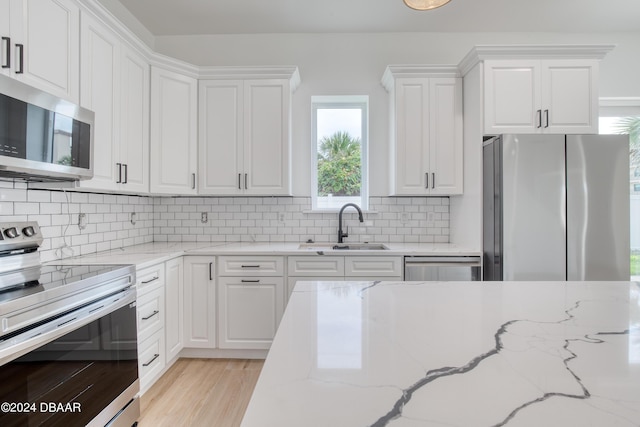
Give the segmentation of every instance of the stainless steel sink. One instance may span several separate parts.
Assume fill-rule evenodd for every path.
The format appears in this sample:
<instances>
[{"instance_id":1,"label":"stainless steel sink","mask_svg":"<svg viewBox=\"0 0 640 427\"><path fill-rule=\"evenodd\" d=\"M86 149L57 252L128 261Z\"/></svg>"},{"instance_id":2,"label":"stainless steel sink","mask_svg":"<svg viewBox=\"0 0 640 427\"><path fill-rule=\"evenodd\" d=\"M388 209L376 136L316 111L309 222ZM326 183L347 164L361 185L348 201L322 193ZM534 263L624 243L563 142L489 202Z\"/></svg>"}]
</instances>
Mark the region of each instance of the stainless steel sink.
<instances>
[{"instance_id":1,"label":"stainless steel sink","mask_svg":"<svg viewBox=\"0 0 640 427\"><path fill-rule=\"evenodd\" d=\"M299 249L305 250L318 251L341 250L347 251L352 250L360 250L364 251L377 250L387 250L389 249L386 245L377 243L345 243L341 244L323 243L304 243L299 245Z\"/></svg>"}]
</instances>

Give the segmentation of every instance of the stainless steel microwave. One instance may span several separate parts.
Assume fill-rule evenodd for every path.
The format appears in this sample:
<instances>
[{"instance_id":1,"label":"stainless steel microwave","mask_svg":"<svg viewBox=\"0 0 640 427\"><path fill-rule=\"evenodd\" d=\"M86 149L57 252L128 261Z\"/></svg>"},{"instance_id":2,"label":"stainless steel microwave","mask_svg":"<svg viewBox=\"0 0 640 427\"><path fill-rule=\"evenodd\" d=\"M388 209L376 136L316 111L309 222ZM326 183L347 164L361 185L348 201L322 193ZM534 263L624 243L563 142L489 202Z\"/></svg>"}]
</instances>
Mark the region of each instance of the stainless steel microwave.
<instances>
[{"instance_id":1,"label":"stainless steel microwave","mask_svg":"<svg viewBox=\"0 0 640 427\"><path fill-rule=\"evenodd\" d=\"M94 113L72 103L31 87L4 75L0 75L0 180L20 180L40 182L81 180L93 178L93 147Z\"/></svg>"}]
</instances>

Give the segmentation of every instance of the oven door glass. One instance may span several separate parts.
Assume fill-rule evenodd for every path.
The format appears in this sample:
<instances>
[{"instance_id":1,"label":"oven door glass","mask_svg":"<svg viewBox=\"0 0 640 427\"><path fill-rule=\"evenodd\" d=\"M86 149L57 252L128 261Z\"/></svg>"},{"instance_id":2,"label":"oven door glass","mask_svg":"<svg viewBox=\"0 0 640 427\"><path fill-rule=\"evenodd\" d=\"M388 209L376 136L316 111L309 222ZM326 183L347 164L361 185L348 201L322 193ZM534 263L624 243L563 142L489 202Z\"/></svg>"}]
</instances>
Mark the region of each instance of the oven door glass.
<instances>
[{"instance_id":1,"label":"oven door glass","mask_svg":"<svg viewBox=\"0 0 640 427\"><path fill-rule=\"evenodd\" d=\"M136 315L135 304L129 304L121 308L28 353L0 367L0 402L3 406L0 412L0 427L15 426L58 425L67 427L87 424L138 378Z\"/></svg>"}]
</instances>

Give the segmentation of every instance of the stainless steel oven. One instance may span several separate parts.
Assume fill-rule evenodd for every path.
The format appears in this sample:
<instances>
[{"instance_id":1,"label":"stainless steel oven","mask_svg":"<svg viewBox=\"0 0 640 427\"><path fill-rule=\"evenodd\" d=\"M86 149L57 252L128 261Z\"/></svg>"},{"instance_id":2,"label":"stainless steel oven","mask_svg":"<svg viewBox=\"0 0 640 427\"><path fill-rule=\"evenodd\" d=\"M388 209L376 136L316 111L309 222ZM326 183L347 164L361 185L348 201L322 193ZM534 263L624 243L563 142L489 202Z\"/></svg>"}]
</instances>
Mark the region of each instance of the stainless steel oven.
<instances>
[{"instance_id":1,"label":"stainless steel oven","mask_svg":"<svg viewBox=\"0 0 640 427\"><path fill-rule=\"evenodd\" d=\"M29 234L38 235L37 223L19 223L8 226L0 224L0 249L10 242L13 249L0 252L2 265L23 265L19 268L0 273L0 426L58 425L65 426L87 425L94 426L130 426L135 424L139 415L139 393L136 310L135 271L134 266L112 265L42 265L17 261L17 258L28 259L34 253Z\"/></svg>"}]
</instances>

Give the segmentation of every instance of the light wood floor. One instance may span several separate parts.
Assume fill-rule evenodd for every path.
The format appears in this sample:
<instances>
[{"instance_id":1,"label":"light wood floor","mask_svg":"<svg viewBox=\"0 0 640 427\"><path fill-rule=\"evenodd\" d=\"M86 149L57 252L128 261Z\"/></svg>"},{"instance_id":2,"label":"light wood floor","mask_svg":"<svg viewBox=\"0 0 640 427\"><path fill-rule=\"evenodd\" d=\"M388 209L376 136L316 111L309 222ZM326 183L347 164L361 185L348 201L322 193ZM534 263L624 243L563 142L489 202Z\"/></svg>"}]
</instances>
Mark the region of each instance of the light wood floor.
<instances>
[{"instance_id":1,"label":"light wood floor","mask_svg":"<svg viewBox=\"0 0 640 427\"><path fill-rule=\"evenodd\" d=\"M264 360L228 359L180 359L141 397L141 416L139 420L139 427L182 426L200 426L233 427L239 426L263 365Z\"/></svg>"}]
</instances>

